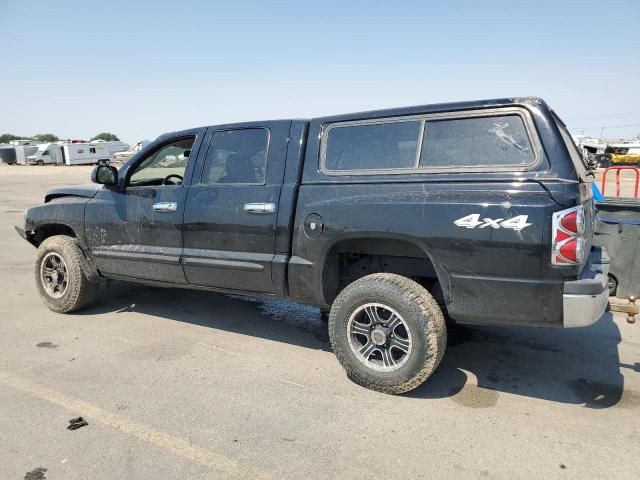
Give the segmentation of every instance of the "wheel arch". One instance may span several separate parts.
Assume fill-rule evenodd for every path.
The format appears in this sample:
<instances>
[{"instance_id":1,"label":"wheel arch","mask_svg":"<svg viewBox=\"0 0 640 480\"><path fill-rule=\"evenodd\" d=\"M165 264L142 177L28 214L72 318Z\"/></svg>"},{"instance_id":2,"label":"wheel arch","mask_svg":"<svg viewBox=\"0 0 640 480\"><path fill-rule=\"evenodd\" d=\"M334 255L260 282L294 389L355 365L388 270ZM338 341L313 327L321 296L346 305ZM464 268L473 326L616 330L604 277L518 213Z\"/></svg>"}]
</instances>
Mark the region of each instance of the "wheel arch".
<instances>
[{"instance_id":1,"label":"wheel arch","mask_svg":"<svg viewBox=\"0 0 640 480\"><path fill-rule=\"evenodd\" d=\"M346 238L337 239L327 247L322 263L321 273L322 295L327 305L331 304L339 292L349 283L372 273L394 273L418 280L425 287L443 304L448 303L449 293L449 283L447 271L433 257L426 246L415 240L391 235L360 235Z\"/></svg>"},{"instance_id":2,"label":"wheel arch","mask_svg":"<svg viewBox=\"0 0 640 480\"><path fill-rule=\"evenodd\" d=\"M78 236L73 228L67 224L63 223L45 223L35 227L29 235L28 233L27 239L31 244L37 247L45 240L50 237L57 235L63 235L71 237L77 240L79 240Z\"/></svg>"},{"instance_id":3,"label":"wheel arch","mask_svg":"<svg viewBox=\"0 0 640 480\"><path fill-rule=\"evenodd\" d=\"M45 223L34 228L33 232L27 235L27 240L37 248L47 239L59 235L67 236L74 239L78 246L81 254L80 259L82 268L89 282L93 283L97 282L101 278L98 270L81 237L78 236L73 228L67 224L63 223Z\"/></svg>"}]
</instances>

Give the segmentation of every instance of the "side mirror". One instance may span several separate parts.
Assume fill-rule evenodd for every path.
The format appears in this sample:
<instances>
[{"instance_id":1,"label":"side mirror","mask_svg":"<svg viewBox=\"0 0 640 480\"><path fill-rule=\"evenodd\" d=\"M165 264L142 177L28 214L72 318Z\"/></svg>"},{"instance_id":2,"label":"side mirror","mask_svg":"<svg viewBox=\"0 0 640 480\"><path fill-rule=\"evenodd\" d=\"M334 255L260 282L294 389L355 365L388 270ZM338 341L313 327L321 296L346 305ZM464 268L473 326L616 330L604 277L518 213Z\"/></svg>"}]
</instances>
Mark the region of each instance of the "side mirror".
<instances>
[{"instance_id":1,"label":"side mirror","mask_svg":"<svg viewBox=\"0 0 640 480\"><path fill-rule=\"evenodd\" d=\"M91 181L94 183L106 185L116 185L118 178L118 172L116 168L110 165L97 165L93 170L91 176Z\"/></svg>"}]
</instances>

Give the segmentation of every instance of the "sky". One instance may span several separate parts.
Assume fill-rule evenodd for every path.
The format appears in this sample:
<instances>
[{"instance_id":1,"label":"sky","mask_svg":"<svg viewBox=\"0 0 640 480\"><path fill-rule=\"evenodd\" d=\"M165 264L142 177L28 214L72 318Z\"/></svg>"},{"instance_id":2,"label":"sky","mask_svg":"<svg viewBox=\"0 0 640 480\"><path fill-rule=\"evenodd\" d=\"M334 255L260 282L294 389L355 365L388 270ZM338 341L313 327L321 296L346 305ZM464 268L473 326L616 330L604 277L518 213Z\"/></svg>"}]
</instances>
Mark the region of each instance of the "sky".
<instances>
[{"instance_id":1,"label":"sky","mask_svg":"<svg viewBox=\"0 0 640 480\"><path fill-rule=\"evenodd\" d=\"M640 132L640 1L609 0L605 1L454 1L244 1L74 1L0 0L0 132L27 135L52 132L62 138L89 138L101 131L113 132L128 143L155 138L162 133L196 126L281 118L303 118L390 107L517 96L539 96L547 100L574 132L600 136L603 127L605 137L632 137Z\"/></svg>"}]
</instances>

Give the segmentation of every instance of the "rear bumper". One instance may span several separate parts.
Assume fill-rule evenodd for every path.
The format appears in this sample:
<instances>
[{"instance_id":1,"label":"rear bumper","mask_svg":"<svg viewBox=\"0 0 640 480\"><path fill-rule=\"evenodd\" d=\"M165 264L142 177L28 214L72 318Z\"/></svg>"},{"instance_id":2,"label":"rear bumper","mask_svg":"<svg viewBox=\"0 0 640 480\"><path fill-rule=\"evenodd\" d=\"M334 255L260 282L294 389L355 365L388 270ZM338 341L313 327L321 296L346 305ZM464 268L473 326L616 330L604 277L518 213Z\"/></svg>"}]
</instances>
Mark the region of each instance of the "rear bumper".
<instances>
[{"instance_id":1,"label":"rear bumper","mask_svg":"<svg viewBox=\"0 0 640 480\"><path fill-rule=\"evenodd\" d=\"M591 325L598 321L605 314L608 304L609 293L608 288L608 281L609 259L605 250L600 247L593 247L589 260L583 271L580 280L565 282L563 297L563 327L568 328L582 327Z\"/></svg>"}]
</instances>

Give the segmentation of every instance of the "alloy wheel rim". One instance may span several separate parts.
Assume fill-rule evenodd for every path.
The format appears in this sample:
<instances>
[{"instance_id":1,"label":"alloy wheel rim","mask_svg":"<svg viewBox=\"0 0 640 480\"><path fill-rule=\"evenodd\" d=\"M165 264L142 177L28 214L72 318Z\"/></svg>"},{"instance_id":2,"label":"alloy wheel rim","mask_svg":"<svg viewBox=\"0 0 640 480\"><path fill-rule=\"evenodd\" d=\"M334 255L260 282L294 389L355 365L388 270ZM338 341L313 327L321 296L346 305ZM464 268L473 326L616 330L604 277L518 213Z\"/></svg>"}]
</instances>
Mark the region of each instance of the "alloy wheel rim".
<instances>
[{"instance_id":1,"label":"alloy wheel rim","mask_svg":"<svg viewBox=\"0 0 640 480\"><path fill-rule=\"evenodd\" d=\"M69 278L68 270L64 259L58 254L54 252L49 252L43 259L41 263L40 274L42 286L48 295L53 298L61 298L66 292L68 288Z\"/></svg>"},{"instance_id":2,"label":"alloy wheel rim","mask_svg":"<svg viewBox=\"0 0 640 480\"><path fill-rule=\"evenodd\" d=\"M412 351L412 340L410 331L407 324L400 314L392 308L385 304L374 302L370 302L357 307L348 319L347 330L349 345L356 358L367 367L377 371L386 372L394 371L402 367L408 359Z\"/></svg>"}]
</instances>

